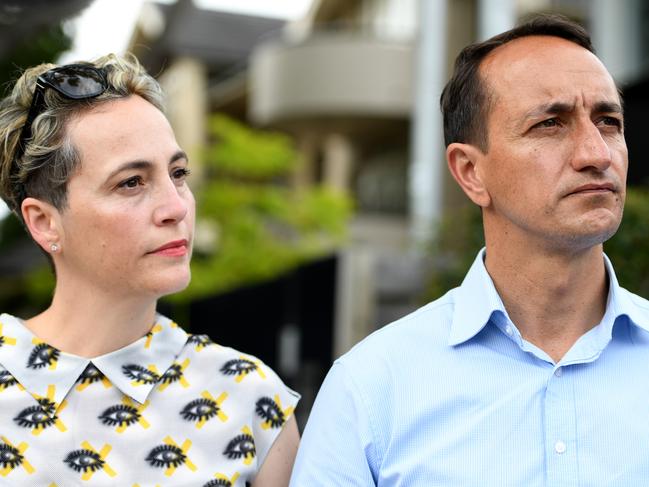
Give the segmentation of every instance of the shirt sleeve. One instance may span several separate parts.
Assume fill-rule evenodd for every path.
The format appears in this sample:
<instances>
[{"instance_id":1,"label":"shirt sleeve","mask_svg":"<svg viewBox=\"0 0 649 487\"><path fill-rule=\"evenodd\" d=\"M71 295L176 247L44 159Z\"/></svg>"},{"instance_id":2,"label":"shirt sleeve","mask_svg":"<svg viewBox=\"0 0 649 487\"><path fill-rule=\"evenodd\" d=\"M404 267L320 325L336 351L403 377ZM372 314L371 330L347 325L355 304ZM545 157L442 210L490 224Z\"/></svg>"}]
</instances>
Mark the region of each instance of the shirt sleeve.
<instances>
[{"instance_id":1,"label":"shirt sleeve","mask_svg":"<svg viewBox=\"0 0 649 487\"><path fill-rule=\"evenodd\" d=\"M329 487L334 486L367 487L376 485L372 471L375 448L365 407L343 364L335 363L329 372L318 394L306 426L297 457L289 487Z\"/></svg>"},{"instance_id":2,"label":"shirt sleeve","mask_svg":"<svg viewBox=\"0 0 649 487\"><path fill-rule=\"evenodd\" d=\"M255 444L258 466L260 468L274 442L279 435L283 427L293 414L301 395L286 386L276 373L269 367L259 361L258 386L255 391L253 421L252 428Z\"/></svg>"}]
</instances>

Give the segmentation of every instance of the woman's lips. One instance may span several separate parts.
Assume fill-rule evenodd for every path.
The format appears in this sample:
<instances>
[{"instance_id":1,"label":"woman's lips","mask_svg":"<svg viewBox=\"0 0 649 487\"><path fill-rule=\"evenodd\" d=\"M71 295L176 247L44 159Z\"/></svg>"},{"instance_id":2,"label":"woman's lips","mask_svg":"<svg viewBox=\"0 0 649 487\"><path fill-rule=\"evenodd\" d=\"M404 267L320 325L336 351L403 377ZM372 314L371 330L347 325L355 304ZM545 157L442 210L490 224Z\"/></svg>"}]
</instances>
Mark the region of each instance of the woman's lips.
<instances>
[{"instance_id":1,"label":"woman's lips","mask_svg":"<svg viewBox=\"0 0 649 487\"><path fill-rule=\"evenodd\" d=\"M171 242L164 245L151 252L151 254L162 255L172 257L177 257L186 255L188 251L188 241L183 239Z\"/></svg>"}]
</instances>

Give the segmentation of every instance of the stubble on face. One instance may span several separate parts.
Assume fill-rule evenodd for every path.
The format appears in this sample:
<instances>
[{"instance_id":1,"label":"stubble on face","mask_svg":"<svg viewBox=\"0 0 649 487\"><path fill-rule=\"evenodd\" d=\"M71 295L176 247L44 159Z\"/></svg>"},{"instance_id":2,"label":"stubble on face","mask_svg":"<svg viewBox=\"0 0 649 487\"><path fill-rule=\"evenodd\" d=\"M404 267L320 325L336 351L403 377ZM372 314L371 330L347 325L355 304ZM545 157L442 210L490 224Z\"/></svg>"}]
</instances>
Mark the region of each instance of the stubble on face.
<instances>
[{"instance_id":1,"label":"stubble on face","mask_svg":"<svg viewBox=\"0 0 649 487\"><path fill-rule=\"evenodd\" d=\"M593 54L575 44L555 37L535 36L518 39L498 48L484 60L480 72L485 90L489 92L491 111L487 122L489 143L479 168L490 197L490 205L483 210L486 238L506 246L509 239L519 245L538 245L570 250L598 245L614 234L620 223L624 201L627 163L627 154L622 125L615 127L621 116L612 107L619 106L620 100L612 78ZM589 184L610 186L610 191L573 191Z\"/></svg>"}]
</instances>

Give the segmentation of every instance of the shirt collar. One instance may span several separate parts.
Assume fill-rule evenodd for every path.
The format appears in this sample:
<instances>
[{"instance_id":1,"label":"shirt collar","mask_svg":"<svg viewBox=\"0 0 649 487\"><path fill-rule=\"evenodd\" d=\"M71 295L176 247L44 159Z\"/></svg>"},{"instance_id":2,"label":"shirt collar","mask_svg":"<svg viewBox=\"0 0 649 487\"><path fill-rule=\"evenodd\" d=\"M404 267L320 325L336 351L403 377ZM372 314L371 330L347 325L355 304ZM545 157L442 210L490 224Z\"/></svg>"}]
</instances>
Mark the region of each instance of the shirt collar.
<instances>
[{"instance_id":1,"label":"shirt collar","mask_svg":"<svg viewBox=\"0 0 649 487\"><path fill-rule=\"evenodd\" d=\"M467 341L479 333L486 325L494 314L500 313L509 319L504 305L484 265L485 247L478 254L460 287L455 290L454 307L452 322L449 338L449 345L454 346ZM649 302L620 287L611 263L607 256L603 255L606 269L609 279L609 292L606 311L602 321L601 337L603 341L610 340L613 325L619 316L627 316L631 323L649 332Z\"/></svg>"},{"instance_id":2,"label":"shirt collar","mask_svg":"<svg viewBox=\"0 0 649 487\"><path fill-rule=\"evenodd\" d=\"M73 386L84 387L101 379L107 387L113 386L129 397L142 404L160 379L169 369L187 341L188 337L187 333L175 323L162 315L157 315L155 324L145 336L125 347L110 353L91 359L84 358L60 351L39 340L19 319L4 313L0 317L0 364L32 395L39 400L46 398L58 408Z\"/></svg>"}]
</instances>

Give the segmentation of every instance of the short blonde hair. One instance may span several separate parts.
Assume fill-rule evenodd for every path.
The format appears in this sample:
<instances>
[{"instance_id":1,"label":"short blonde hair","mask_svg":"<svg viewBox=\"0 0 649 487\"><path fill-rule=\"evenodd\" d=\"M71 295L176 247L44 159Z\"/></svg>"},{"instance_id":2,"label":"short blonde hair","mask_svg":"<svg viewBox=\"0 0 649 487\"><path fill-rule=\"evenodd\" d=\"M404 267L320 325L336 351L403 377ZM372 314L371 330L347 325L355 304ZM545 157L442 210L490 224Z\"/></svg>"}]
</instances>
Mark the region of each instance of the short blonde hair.
<instances>
[{"instance_id":1,"label":"short blonde hair","mask_svg":"<svg viewBox=\"0 0 649 487\"><path fill-rule=\"evenodd\" d=\"M62 96L53 89L46 89L44 94L45 106L32 124L32 138L23 142L24 152L20 160L14 161L19 145L21 132L26 121L34 93L38 76L57 66L50 64L43 64L27 69L17 81L11 93L0 101L0 196L21 220L20 208L22 188L25 194L45 201L62 210L67 206L67 182L80 165L80 156L66 134L67 123L74 117L93 106L111 100L137 95L164 111L162 90L156 80L148 74L133 55L122 57L110 54L97 59L90 64L105 71L108 86L105 92L98 97L81 100L71 100Z\"/></svg>"}]
</instances>

